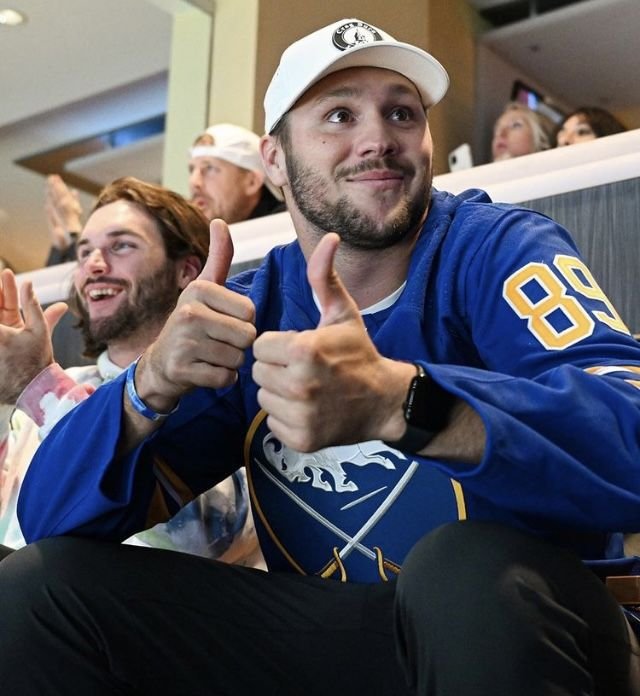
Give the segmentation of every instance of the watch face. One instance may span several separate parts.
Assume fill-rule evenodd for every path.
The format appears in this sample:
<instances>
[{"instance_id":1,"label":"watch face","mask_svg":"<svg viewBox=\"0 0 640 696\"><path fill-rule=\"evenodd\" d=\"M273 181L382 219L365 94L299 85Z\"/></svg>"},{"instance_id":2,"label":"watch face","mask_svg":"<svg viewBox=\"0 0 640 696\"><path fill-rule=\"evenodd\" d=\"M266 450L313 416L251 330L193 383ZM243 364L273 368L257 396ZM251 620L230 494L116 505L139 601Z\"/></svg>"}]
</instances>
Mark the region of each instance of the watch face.
<instances>
[{"instance_id":1,"label":"watch face","mask_svg":"<svg viewBox=\"0 0 640 696\"><path fill-rule=\"evenodd\" d=\"M411 382L405 405L405 419L409 425L435 434L444 428L447 423L450 410L453 404L454 398L451 394L443 389L422 370Z\"/></svg>"},{"instance_id":2,"label":"watch face","mask_svg":"<svg viewBox=\"0 0 640 696\"><path fill-rule=\"evenodd\" d=\"M417 427L421 426L426 428L428 417L428 390L430 379L425 373L414 376L410 385L405 406L405 420L411 425Z\"/></svg>"}]
</instances>

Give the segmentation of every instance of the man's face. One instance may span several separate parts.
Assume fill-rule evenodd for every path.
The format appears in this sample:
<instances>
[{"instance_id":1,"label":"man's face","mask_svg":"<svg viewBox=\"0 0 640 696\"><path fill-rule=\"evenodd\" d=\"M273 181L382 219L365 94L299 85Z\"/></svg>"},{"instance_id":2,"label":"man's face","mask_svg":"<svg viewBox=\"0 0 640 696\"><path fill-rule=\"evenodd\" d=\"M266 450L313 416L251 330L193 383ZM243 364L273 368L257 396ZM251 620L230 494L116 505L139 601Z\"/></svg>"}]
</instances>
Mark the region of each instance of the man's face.
<instances>
[{"instance_id":1,"label":"man's face","mask_svg":"<svg viewBox=\"0 0 640 696\"><path fill-rule=\"evenodd\" d=\"M204 156L191 158L189 162L189 184L192 202L201 209L208 220L220 218L230 224L247 219L255 205L254 199L255 189L254 173L216 157Z\"/></svg>"},{"instance_id":2,"label":"man's face","mask_svg":"<svg viewBox=\"0 0 640 696\"><path fill-rule=\"evenodd\" d=\"M176 303L180 290L177 279L176 263L167 258L161 234L155 221L143 209L127 201L119 200L97 209L89 218L78 241L78 264L74 277L74 287L79 300L78 304L88 332L98 344L123 339L150 325L163 322Z\"/></svg>"},{"instance_id":3,"label":"man's face","mask_svg":"<svg viewBox=\"0 0 640 696\"><path fill-rule=\"evenodd\" d=\"M425 112L418 91L411 82L396 72L375 68L351 68L329 75L311 88L288 114L287 134L283 140L288 186L293 203L307 220L323 232L334 231L340 234L344 244L363 249L384 248L397 243L417 228L428 207L431 184L432 143Z\"/></svg>"}]
</instances>

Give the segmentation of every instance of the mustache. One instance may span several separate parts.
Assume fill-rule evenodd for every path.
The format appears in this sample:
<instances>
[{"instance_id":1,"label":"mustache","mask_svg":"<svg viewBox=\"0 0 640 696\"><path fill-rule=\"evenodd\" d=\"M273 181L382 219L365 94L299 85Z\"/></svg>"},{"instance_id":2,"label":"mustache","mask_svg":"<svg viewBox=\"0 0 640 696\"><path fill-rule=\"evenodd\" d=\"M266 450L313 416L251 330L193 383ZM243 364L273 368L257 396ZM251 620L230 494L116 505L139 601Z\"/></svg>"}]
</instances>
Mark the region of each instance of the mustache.
<instances>
[{"instance_id":1,"label":"mustache","mask_svg":"<svg viewBox=\"0 0 640 696\"><path fill-rule=\"evenodd\" d=\"M382 158L363 161L355 165L348 167L342 167L336 170L336 179L347 178L364 172L383 169L393 171L404 175L413 176L415 173L415 167L410 163L405 163L392 156L388 156Z\"/></svg>"}]
</instances>

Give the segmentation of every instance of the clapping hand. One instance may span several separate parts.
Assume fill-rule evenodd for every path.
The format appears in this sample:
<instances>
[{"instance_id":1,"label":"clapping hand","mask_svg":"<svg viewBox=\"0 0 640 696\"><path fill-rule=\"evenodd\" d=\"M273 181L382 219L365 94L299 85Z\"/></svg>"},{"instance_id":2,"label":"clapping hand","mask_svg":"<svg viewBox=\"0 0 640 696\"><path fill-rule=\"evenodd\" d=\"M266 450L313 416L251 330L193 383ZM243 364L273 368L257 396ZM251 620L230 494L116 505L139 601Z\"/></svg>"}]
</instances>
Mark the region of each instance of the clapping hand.
<instances>
[{"instance_id":1,"label":"clapping hand","mask_svg":"<svg viewBox=\"0 0 640 696\"><path fill-rule=\"evenodd\" d=\"M69 189L60 176L56 175L47 176L45 196L45 214L50 233L52 245L58 249L64 250L71 244L70 232L80 232L82 225L81 219L82 215L82 209L77 191Z\"/></svg>"},{"instance_id":2,"label":"clapping hand","mask_svg":"<svg viewBox=\"0 0 640 696\"><path fill-rule=\"evenodd\" d=\"M20 289L21 312L18 303L18 289L15 274L10 270L5 270L0 273L0 403L15 404L23 389L46 367L53 362L53 351L51 337L54 328L67 309L67 305L62 302L55 303L43 311L35 295L31 282L27 280Z\"/></svg>"}]
</instances>

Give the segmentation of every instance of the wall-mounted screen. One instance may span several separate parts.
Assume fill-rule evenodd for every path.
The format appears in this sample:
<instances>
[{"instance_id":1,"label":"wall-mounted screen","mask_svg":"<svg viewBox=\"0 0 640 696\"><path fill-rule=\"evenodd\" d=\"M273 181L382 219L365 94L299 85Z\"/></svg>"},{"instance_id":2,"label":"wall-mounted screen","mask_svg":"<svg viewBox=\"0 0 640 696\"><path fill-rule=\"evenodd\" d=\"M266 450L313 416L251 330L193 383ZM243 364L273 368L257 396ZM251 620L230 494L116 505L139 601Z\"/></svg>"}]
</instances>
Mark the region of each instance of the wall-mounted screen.
<instances>
[{"instance_id":1,"label":"wall-mounted screen","mask_svg":"<svg viewBox=\"0 0 640 696\"><path fill-rule=\"evenodd\" d=\"M511 100L526 104L529 108L542 114L558 124L564 120L566 114L553 104L549 99L533 88L519 80L515 80L512 87Z\"/></svg>"}]
</instances>

